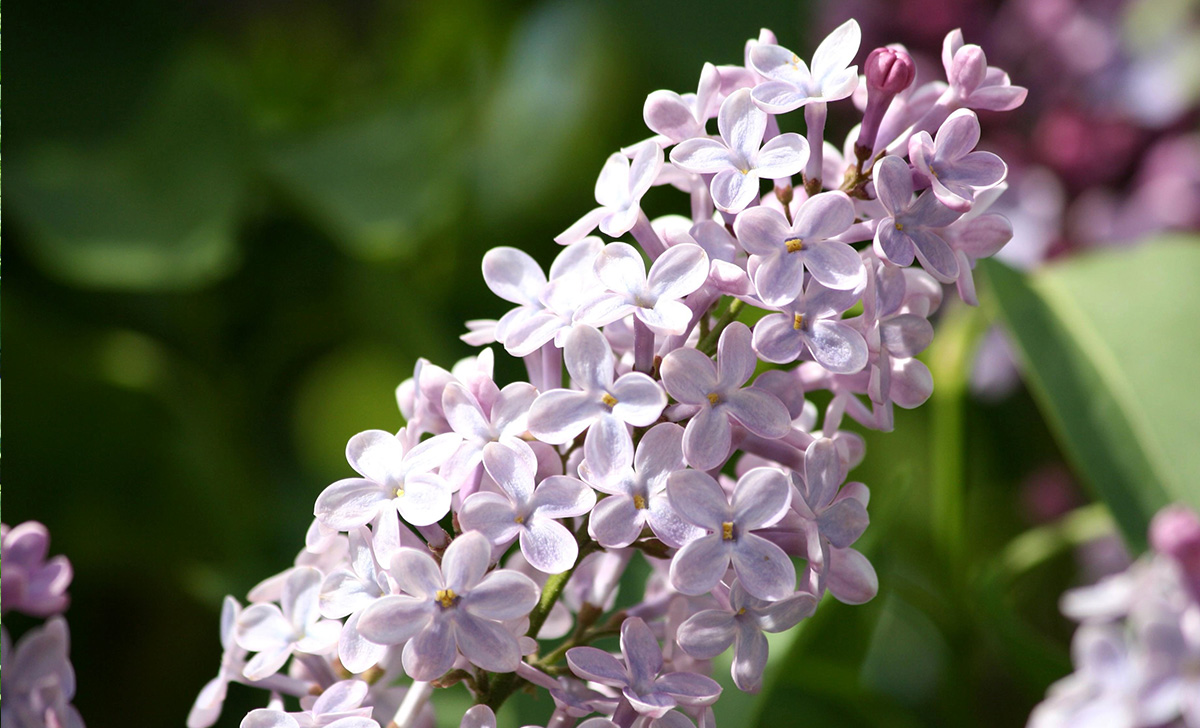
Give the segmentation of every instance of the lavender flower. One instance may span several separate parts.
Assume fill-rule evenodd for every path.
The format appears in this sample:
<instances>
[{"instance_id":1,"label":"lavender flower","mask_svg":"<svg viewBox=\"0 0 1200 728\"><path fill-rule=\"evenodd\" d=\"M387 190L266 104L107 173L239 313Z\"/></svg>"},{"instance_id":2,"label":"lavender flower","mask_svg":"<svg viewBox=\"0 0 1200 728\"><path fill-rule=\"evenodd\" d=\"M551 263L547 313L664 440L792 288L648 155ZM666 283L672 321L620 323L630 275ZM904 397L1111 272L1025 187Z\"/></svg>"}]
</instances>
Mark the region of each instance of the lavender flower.
<instances>
[{"instance_id":1,"label":"lavender flower","mask_svg":"<svg viewBox=\"0 0 1200 728\"><path fill-rule=\"evenodd\" d=\"M567 652L567 660L572 671L581 678L620 689L623 697L638 714L659 719L678 705L702 706L710 704L716 700L722 689L710 678L692 673L675 672L662 675L663 659L659 643L643 620L631 617L622 624L620 641L624 664L608 653L592 647L575 647Z\"/></svg>"},{"instance_id":2,"label":"lavender flower","mask_svg":"<svg viewBox=\"0 0 1200 728\"><path fill-rule=\"evenodd\" d=\"M3 723L8 728L40 728L44 726L60 726L64 728L83 728L84 724L80 715L71 703L75 690L75 675L69 660L69 631L65 620L55 615L42 626L27 631L14 647L6 629L1 632L3 664L0 670L4 677L0 687L0 711Z\"/></svg>"},{"instance_id":3,"label":"lavender flower","mask_svg":"<svg viewBox=\"0 0 1200 728\"><path fill-rule=\"evenodd\" d=\"M861 334L848 324L840 320L842 314L859 300L857 292L832 290L822 285L814 278L809 283L802 297L782 306L780 313L770 314L762 318L755 327L753 337L753 348L764 361L786 364L796 360L806 351L823 367L831 372L842 374L851 374L860 371L867 364L868 347Z\"/></svg>"},{"instance_id":4,"label":"lavender flower","mask_svg":"<svg viewBox=\"0 0 1200 728\"><path fill-rule=\"evenodd\" d=\"M676 143L692 138L705 136L705 126L708 119L716 114L721 86L720 72L710 63L705 63L700 76L697 94L680 95L672 91L661 90L653 92L647 97L643 111L643 118L650 129L666 138L670 143Z\"/></svg>"},{"instance_id":5,"label":"lavender flower","mask_svg":"<svg viewBox=\"0 0 1200 728\"><path fill-rule=\"evenodd\" d=\"M187 718L187 728L207 728L215 723L219 717L227 692L228 684L240 676L244 667L246 651L236 644L236 623L242 609L234 597L227 596L223 602L220 626L220 640L223 650L221 661L217 676L207 683L200 691Z\"/></svg>"},{"instance_id":6,"label":"lavender flower","mask_svg":"<svg viewBox=\"0 0 1200 728\"><path fill-rule=\"evenodd\" d=\"M846 98L852 94L858 83L857 66L850 65L858 51L862 33L856 21L849 20L831 33L818 47L813 56L811 68L794 53L778 45L759 43L750 52L750 61L756 71L770 81L754 86L753 99L759 107L771 113L786 113L812 102L830 102Z\"/></svg>"},{"instance_id":7,"label":"lavender flower","mask_svg":"<svg viewBox=\"0 0 1200 728\"><path fill-rule=\"evenodd\" d=\"M739 479L731 500L712 477L702 472L689 470L675 472L668 482L668 494L672 505L681 518L709 532L685 545L673 558L670 569L671 584L683 594L697 595L711 591L724 576L731 563L738 579L749 594L770 601L781 599L795 590L795 569L781 547L752 532L772 525L781 519L787 511L791 496L786 477L781 470L770 468L757 468L748 472Z\"/></svg>"},{"instance_id":8,"label":"lavender flower","mask_svg":"<svg viewBox=\"0 0 1200 728\"><path fill-rule=\"evenodd\" d=\"M588 514L595 503L595 493L577 479L564 476L554 476L544 479L535 489L536 457L528 445L518 439L505 444L493 443L484 448L483 460L486 470L505 495L480 491L466 500L458 517L464 529L479 531L497 546L506 545L519 536L521 552L529 563L537 569L548 574L562 573L574 565L578 556L578 545L574 535L556 520Z\"/></svg>"},{"instance_id":9,"label":"lavender flower","mask_svg":"<svg viewBox=\"0 0 1200 728\"><path fill-rule=\"evenodd\" d=\"M751 333L744 324L734 323L724 330L719 341L716 367L708 357L694 349L680 348L663 359L661 370L664 385L673 398L684 404L700 406L700 410L689 422L684 434L683 449L687 461L694 467L705 470L717 467L727 458L732 440L731 418L755 434L768 438L779 438L788 432L790 419L786 409L778 399L764 390L742 387L754 373L757 360L751 348Z\"/></svg>"},{"instance_id":10,"label":"lavender flower","mask_svg":"<svg viewBox=\"0 0 1200 728\"><path fill-rule=\"evenodd\" d=\"M951 114L938 130L936 139L931 138L928 132L921 131L909 140L909 154L916 171L928 180L937 199L947 207L958 212L965 212L971 209L976 191L1000 183L1008 171L1002 159L993 153L972 151L979 142L980 130L977 115L968 109L961 109Z\"/></svg>"},{"instance_id":11,"label":"lavender flower","mask_svg":"<svg viewBox=\"0 0 1200 728\"><path fill-rule=\"evenodd\" d=\"M563 246L577 242L598 226L605 234L615 238L623 235L631 230L642 213L639 205L641 198L655 181L663 165L663 150L657 143L650 141L639 146L632 160L619 152L611 155L605 163L595 186L595 199L602 206L591 211L554 239Z\"/></svg>"},{"instance_id":12,"label":"lavender flower","mask_svg":"<svg viewBox=\"0 0 1200 728\"><path fill-rule=\"evenodd\" d=\"M855 250L847 244L829 239L846 231L855 220L854 206L844 192L824 192L804 201L796 211L793 224L789 225L783 215L771 208L761 207L746 210L736 219L735 232L742 247L752 255L751 263L757 262L754 283L760 299L769 306L778 306L794 300L800 293L804 270L828 288L840 290L857 289L864 283L865 275L861 259Z\"/></svg>"},{"instance_id":13,"label":"lavender flower","mask_svg":"<svg viewBox=\"0 0 1200 728\"><path fill-rule=\"evenodd\" d=\"M378 722L372 719L370 707L360 707L368 694L368 684L360 680L347 680L333 684L314 699L309 699L311 706L299 713L286 713L280 710L262 709L251 711L241 723L239 728L379 728Z\"/></svg>"},{"instance_id":14,"label":"lavender flower","mask_svg":"<svg viewBox=\"0 0 1200 728\"><path fill-rule=\"evenodd\" d=\"M439 677L452 667L459 652L473 664L491 672L513 672L521 659L517 641L499 622L524 617L538 601L538 588L529 578L515 571L500 569L487 574L492 547L481 533L467 532L453 541L444 553L440 567L428 553L415 549L402 549L394 555L389 571L403 595L391 595L378 600L366 608L359 622L359 630L367 638L380 644L394 645L404 643L403 660L405 672L416 680L428 681Z\"/></svg>"},{"instance_id":15,"label":"lavender flower","mask_svg":"<svg viewBox=\"0 0 1200 728\"><path fill-rule=\"evenodd\" d=\"M875 253L893 265L906 266L912 263L915 255L925 270L942 282L953 282L958 276L958 261L947 243L937 234L936 229L948 226L961 214L946 207L938 201L935 195L926 193L913 200L913 182L908 166L899 157L889 156L880 160L875 167L876 187L879 199L888 214L879 220L874 240Z\"/></svg>"},{"instance_id":16,"label":"lavender flower","mask_svg":"<svg viewBox=\"0 0 1200 728\"><path fill-rule=\"evenodd\" d=\"M339 622L321 619L318 604L322 575L318 570L310 567L298 567L292 570L285 583L279 607L273 604L254 604L242 611L237 617L236 637L238 646L257 654L247 662L242 674L249 680L260 680L275 674L294 652L318 655L331 652L337 643L341 627Z\"/></svg>"},{"instance_id":17,"label":"lavender flower","mask_svg":"<svg viewBox=\"0 0 1200 728\"><path fill-rule=\"evenodd\" d=\"M959 105L970 108L993 111L1007 111L1018 107L1023 103L1027 94L1027 88L1012 85L1007 73L995 67L988 66L985 53L978 45L966 45L961 29L956 29L946 36L942 51L942 61L950 86L949 92Z\"/></svg>"},{"instance_id":18,"label":"lavender flower","mask_svg":"<svg viewBox=\"0 0 1200 728\"><path fill-rule=\"evenodd\" d=\"M49 533L44 525L35 521L28 521L11 528L6 525L0 526L0 559L4 566L4 578L0 583L3 614L13 610L37 617L47 617L63 612L70 601L66 591L73 577L72 566L65 556L57 556L47 560L49 548Z\"/></svg>"},{"instance_id":19,"label":"lavender flower","mask_svg":"<svg viewBox=\"0 0 1200 728\"><path fill-rule=\"evenodd\" d=\"M597 258L595 264L596 274L611 293L602 296L578 310L580 322L600 326L632 314L655 333L664 335L685 333L693 312L678 300L698 289L708 279L709 259L700 246L686 244L671 246L652 265L647 275L641 257L632 246L620 242L607 245Z\"/></svg>"},{"instance_id":20,"label":"lavender flower","mask_svg":"<svg viewBox=\"0 0 1200 728\"><path fill-rule=\"evenodd\" d=\"M705 138L694 138L679 143L670 153L671 162L680 169L699 174L715 174L710 184L713 202L721 210L731 213L740 212L758 196L760 179L786 179L803 169L809 154L808 142L795 133L781 134L762 144L767 125L767 114L752 103L749 89L741 89L728 96L722 104L718 116L718 125L721 141Z\"/></svg>"}]
</instances>

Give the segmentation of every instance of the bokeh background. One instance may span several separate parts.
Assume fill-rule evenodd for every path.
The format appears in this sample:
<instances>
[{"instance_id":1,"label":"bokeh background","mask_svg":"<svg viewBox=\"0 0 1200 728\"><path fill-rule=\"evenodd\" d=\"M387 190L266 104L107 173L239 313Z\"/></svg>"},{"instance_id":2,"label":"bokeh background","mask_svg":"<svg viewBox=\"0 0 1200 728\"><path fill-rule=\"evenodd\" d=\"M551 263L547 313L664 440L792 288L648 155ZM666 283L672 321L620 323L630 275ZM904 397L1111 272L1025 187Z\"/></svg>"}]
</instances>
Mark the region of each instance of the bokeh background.
<instances>
[{"instance_id":1,"label":"bokeh background","mask_svg":"<svg viewBox=\"0 0 1200 728\"><path fill-rule=\"evenodd\" d=\"M806 57L829 29L853 14L864 28L864 49L899 40L922 58L921 77L937 74L941 37L956 26L1031 93L1023 110L984 117L984 145L1009 160L1011 189L999 204L1013 219L1017 236L1002 256L1012 268L987 268L983 310L945 309L938 342L926 355L938 385L932 402L897 416L895 433L868 435L868 461L852 475L872 487L872 525L863 542L880 575L880 596L864 607L826 603L804 627L774 641L769 685L759 697L724 696L718 715L722 725L1020 726L1049 683L1068 672L1070 624L1056 612L1060 592L1126 564L1148 512L1167 499L1199 501L1200 467L1195 450L1198 336L1200 10L1195 0L929 0L755 3L687 2L423 2L272 0L131 1L11 4L10 99L3 325L8 341L7 523L41 519L76 568L69 619L79 685L76 703L90 726L180 726L198 690L217 671L219 602L291 564L321 488L346 474L344 442L360 429L401 427L393 391L420 355L445 366L470 352L457 338L466 319L498 316L507 308L482 285L480 256L494 245L517 245L547 264L556 251L551 238L592 206L592 185L606 155L648 135L640 116L645 95L658 88L693 91L703 62L741 63L743 43L765 26ZM235 685L221 725L233 726L262 696ZM683 210L681 199L655 191L646 200L650 216ZM503 720L537 719L547 708L525 700ZM835 111L830 127L844 133L855 120ZM497 378L515 379L521 370L506 361Z\"/></svg>"}]
</instances>

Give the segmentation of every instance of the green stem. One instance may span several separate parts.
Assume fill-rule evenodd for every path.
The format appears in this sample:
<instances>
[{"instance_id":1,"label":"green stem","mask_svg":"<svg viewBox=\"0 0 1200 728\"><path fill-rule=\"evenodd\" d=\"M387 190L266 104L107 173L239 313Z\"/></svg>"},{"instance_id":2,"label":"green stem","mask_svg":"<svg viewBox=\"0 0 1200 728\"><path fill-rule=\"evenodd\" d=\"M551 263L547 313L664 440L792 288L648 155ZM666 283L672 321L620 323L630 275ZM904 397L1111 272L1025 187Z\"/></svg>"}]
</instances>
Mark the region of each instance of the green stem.
<instances>
[{"instance_id":1,"label":"green stem","mask_svg":"<svg viewBox=\"0 0 1200 728\"><path fill-rule=\"evenodd\" d=\"M716 352L720 336L726 327L736 320L745 304L740 299L733 299L709 332L701 338L697 346L698 350L710 356Z\"/></svg>"}]
</instances>

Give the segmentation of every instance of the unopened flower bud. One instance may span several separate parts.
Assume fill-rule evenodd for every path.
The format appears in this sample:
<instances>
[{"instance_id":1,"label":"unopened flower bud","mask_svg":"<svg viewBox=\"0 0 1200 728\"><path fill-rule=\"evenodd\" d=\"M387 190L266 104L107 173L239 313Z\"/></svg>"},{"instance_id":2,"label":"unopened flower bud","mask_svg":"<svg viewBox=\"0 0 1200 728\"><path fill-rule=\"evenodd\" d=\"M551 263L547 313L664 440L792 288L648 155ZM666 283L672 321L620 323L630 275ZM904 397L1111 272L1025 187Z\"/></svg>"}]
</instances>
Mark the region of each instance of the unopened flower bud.
<instances>
[{"instance_id":1,"label":"unopened flower bud","mask_svg":"<svg viewBox=\"0 0 1200 728\"><path fill-rule=\"evenodd\" d=\"M1155 550L1172 558L1181 566L1190 589L1200 600L1200 516L1183 505L1174 505L1163 509L1153 518L1150 529L1150 541Z\"/></svg>"},{"instance_id":2,"label":"unopened flower bud","mask_svg":"<svg viewBox=\"0 0 1200 728\"><path fill-rule=\"evenodd\" d=\"M869 91L873 93L881 92L886 94L894 95L908 88L914 80L916 71L915 64L910 55L904 50L890 47L882 47L874 50L869 54L864 64L866 78Z\"/></svg>"}]
</instances>

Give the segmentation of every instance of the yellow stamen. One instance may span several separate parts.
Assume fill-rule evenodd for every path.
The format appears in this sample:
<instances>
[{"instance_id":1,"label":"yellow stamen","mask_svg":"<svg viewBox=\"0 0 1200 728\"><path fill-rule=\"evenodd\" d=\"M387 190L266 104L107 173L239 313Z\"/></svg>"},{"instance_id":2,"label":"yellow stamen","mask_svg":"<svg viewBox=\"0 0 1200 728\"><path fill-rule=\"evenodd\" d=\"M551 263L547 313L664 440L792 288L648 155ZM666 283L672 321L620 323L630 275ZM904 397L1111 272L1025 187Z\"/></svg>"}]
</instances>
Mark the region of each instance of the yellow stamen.
<instances>
[{"instance_id":1,"label":"yellow stamen","mask_svg":"<svg viewBox=\"0 0 1200 728\"><path fill-rule=\"evenodd\" d=\"M647 505L645 498L642 495L636 494L633 497L633 502L636 509L641 510L646 509Z\"/></svg>"},{"instance_id":2,"label":"yellow stamen","mask_svg":"<svg viewBox=\"0 0 1200 728\"><path fill-rule=\"evenodd\" d=\"M720 397L718 393L714 392L708 394L707 398L711 405L716 406L720 401Z\"/></svg>"},{"instance_id":3,"label":"yellow stamen","mask_svg":"<svg viewBox=\"0 0 1200 728\"><path fill-rule=\"evenodd\" d=\"M785 241L786 250L790 253L798 252L804 250L804 243L802 238L795 238L793 239L789 239Z\"/></svg>"},{"instance_id":4,"label":"yellow stamen","mask_svg":"<svg viewBox=\"0 0 1200 728\"><path fill-rule=\"evenodd\" d=\"M744 615L747 611L745 607L741 607L737 612L737 615Z\"/></svg>"},{"instance_id":5,"label":"yellow stamen","mask_svg":"<svg viewBox=\"0 0 1200 728\"><path fill-rule=\"evenodd\" d=\"M601 401L604 405L610 409L618 403L618 401L615 397L610 394L606 392L601 396Z\"/></svg>"},{"instance_id":6,"label":"yellow stamen","mask_svg":"<svg viewBox=\"0 0 1200 728\"><path fill-rule=\"evenodd\" d=\"M794 316L793 326L794 330L801 330L804 325L804 315L797 312Z\"/></svg>"},{"instance_id":7,"label":"yellow stamen","mask_svg":"<svg viewBox=\"0 0 1200 728\"><path fill-rule=\"evenodd\" d=\"M405 493L403 486L395 487L394 493L394 497L397 498L403 497Z\"/></svg>"},{"instance_id":8,"label":"yellow stamen","mask_svg":"<svg viewBox=\"0 0 1200 728\"><path fill-rule=\"evenodd\" d=\"M896 230L901 231L905 230L904 229L904 225L901 223L897 221L894 226Z\"/></svg>"},{"instance_id":9,"label":"yellow stamen","mask_svg":"<svg viewBox=\"0 0 1200 728\"><path fill-rule=\"evenodd\" d=\"M443 608L449 608L455 604L459 598L452 589L444 589L436 591L435 598Z\"/></svg>"},{"instance_id":10,"label":"yellow stamen","mask_svg":"<svg viewBox=\"0 0 1200 728\"><path fill-rule=\"evenodd\" d=\"M523 524L525 520L523 517L518 515L514 518L514 522L518 524Z\"/></svg>"},{"instance_id":11,"label":"yellow stamen","mask_svg":"<svg viewBox=\"0 0 1200 728\"><path fill-rule=\"evenodd\" d=\"M739 169L740 173L744 175L748 174L749 173L749 169Z\"/></svg>"},{"instance_id":12,"label":"yellow stamen","mask_svg":"<svg viewBox=\"0 0 1200 728\"><path fill-rule=\"evenodd\" d=\"M722 522L722 539L727 541L729 540L733 540L734 537L733 532L733 522Z\"/></svg>"}]
</instances>

